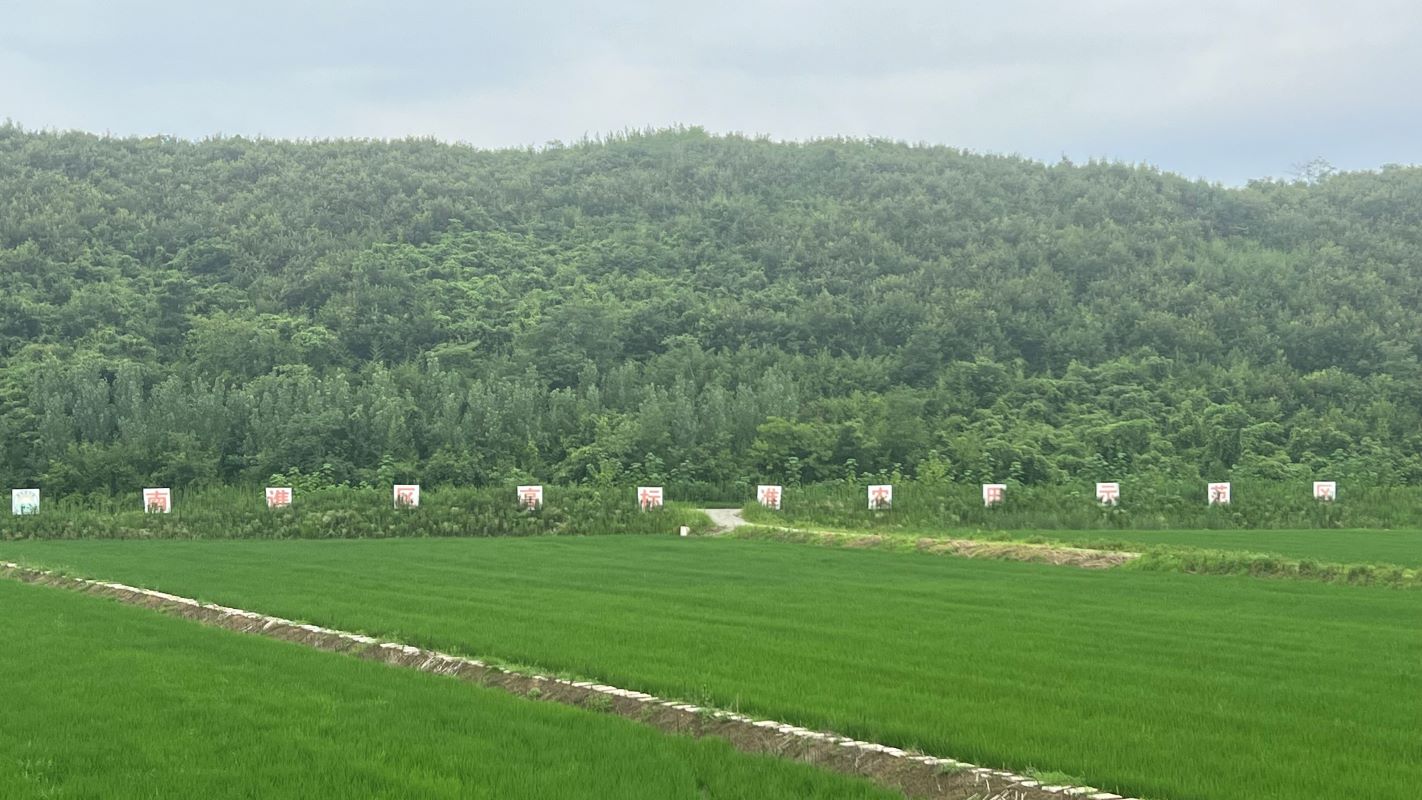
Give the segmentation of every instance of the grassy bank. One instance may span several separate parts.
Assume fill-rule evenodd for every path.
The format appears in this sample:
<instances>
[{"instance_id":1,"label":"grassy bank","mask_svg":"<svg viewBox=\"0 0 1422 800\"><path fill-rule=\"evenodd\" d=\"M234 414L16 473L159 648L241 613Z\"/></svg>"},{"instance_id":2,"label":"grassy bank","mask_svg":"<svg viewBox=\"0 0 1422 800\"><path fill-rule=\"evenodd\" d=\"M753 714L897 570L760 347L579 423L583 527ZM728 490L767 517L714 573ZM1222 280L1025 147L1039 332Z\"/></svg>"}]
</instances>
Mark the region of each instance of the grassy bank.
<instances>
[{"instance_id":1,"label":"grassy bank","mask_svg":"<svg viewBox=\"0 0 1422 800\"><path fill-rule=\"evenodd\" d=\"M543 510L525 511L518 507L512 488L444 489L424 492L418 508L395 509L389 489L336 487L297 492L293 506L282 509L267 509L262 489L229 487L176 493L172 514L144 514L138 491L124 497L86 496L44 501L40 515L0 517L0 539L171 538L223 538L294 539L491 536L622 533L668 534L685 525L701 531L709 525L704 515L690 506L672 503L663 509L644 512L637 507L633 490L605 491L580 487L547 487Z\"/></svg>"},{"instance_id":2,"label":"grassy bank","mask_svg":"<svg viewBox=\"0 0 1422 800\"><path fill-rule=\"evenodd\" d=\"M1062 771L1124 795L1211 800L1280 800L1307 797L1408 798L1422 778L1418 663L1422 663L1422 594L1317 583L1101 571L728 540L607 537L542 539L306 542L15 542L0 544L0 556L124 581L329 625L398 637L420 645L563 670L666 696L677 696L986 764Z\"/></svg>"}]
</instances>

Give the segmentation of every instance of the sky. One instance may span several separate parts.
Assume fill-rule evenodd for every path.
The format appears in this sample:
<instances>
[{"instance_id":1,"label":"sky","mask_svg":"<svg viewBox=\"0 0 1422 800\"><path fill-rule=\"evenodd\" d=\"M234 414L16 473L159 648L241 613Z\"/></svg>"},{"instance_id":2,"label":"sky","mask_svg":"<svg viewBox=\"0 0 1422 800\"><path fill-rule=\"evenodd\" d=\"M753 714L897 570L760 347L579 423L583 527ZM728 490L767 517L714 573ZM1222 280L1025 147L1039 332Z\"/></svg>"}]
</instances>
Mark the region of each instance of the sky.
<instances>
[{"instance_id":1,"label":"sky","mask_svg":"<svg viewBox=\"0 0 1422 800\"><path fill-rule=\"evenodd\" d=\"M1098 158L1155 165L1194 178L1237 184L1259 177L1292 177L1303 163L1321 157L1343 170L1422 161L1422 4L1415 0L963 1L956 0L644 2L640 0L511 3L335 0L214 3L161 0L0 0L0 116L31 129L77 129L116 135L170 135L198 139L219 134L292 138L428 136L486 147L521 147L633 129L685 125L791 141L840 136L884 138L1050 160Z\"/></svg>"}]
</instances>

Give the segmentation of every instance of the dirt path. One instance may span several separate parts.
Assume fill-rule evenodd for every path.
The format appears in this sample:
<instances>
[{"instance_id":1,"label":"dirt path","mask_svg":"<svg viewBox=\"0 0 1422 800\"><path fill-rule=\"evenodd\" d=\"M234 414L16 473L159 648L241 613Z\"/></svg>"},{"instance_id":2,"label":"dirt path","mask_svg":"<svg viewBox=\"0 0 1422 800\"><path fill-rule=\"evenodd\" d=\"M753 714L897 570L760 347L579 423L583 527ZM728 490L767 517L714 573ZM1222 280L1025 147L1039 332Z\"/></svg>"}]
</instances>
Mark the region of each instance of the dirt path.
<instances>
[{"instance_id":1,"label":"dirt path","mask_svg":"<svg viewBox=\"0 0 1422 800\"><path fill-rule=\"evenodd\" d=\"M737 508L709 508L701 510L711 518L715 527L712 533L726 533L748 524L742 516L741 509Z\"/></svg>"},{"instance_id":2,"label":"dirt path","mask_svg":"<svg viewBox=\"0 0 1422 800\"><path fill-rule=\"evenodd\" d=\"M1031 562L1094 569L1110 569L1140 558L1141 553L1098 550L1058 545L964 539L936 538L771 527L758 525L752 526L742 520L743 527L733 533L737 538L764 539L856 549L878 549L921 552L975 558Z\"/></svg>"},{"instance_id":3,"label":"dirt path","mask_svg":"<svg viewBox=\"0 0 1422 800\"><path fill-rule=\"evenodd\" d=\"M796 760L841 773L861 776L912 797L936 800L1058 800L1063 796L1102 800L1124 800L1118 796L1089 787L1047 786L1022 775L808 729L772 720L759 720L735 712L697 706L610 686L512 670L475 659L455 656L398 643L126 585L71 577L0 561L0 577L104 597L237 632L264 636L398 666L447 676L544 701L572 705L636 720L667 732L696 736L714 736L727 740L738 750Z\"/></svg>"}]
</instances>

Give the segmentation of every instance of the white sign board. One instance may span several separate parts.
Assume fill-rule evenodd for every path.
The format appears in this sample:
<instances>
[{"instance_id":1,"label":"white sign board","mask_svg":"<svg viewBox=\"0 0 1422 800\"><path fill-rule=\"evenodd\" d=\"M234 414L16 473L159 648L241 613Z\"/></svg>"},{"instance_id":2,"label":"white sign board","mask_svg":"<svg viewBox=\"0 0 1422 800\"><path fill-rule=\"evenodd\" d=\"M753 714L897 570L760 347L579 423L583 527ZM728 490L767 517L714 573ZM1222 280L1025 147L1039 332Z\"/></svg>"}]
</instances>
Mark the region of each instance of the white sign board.
<instances>
[{"instance_id":1,"label":"white sign board","mask_svg":"<svg viewBox=\"0 0 1422 800\"><path fill-rule=\"evenodd\" d=\"M393 497L395 508L414 508L419 506L420 502L420 485L395 485L393 488Z\"/></svg>"},{"instance_id":2,"label":"white sign board","mask_svg":"<svg viewBox=\"0 0 1422 800\"><path fill-rule=\"evenodd\" d=\"M1313 495L1316 500L1331 502L1337 500L1337 487L1336 482L1330 481L1317 481L1313 483Z\"/></svg>"},{"instance_id":3,"label":"white sign board","mask_svg":"<svg viewBox=\"0 0 1422 800\"><path fill-rule=\"evenodd\" d=\"M661 508L663 505L663 487L638 487L637 492L638 503L640 508L644 511L655 508Z\"/></svg>"},{"instance_id":4,"label":"white sign board","mask_svg":"<svg viewBox=\"0 0 1422 800\"><path fill-rule=\"evenodd\" d=\"M522 485L517 487L517 495L520 507L527 510L534 510L541 509L543 505L543 486L539 485Z\"/></svg>"},{"instance_id":5,"label":"white sign board","mask_svg":"<svg viewBox=\"0 0 1422 800\"><path fill-rule=\"evenodd\" d=\"M1120 486L1118 482L1098 482L1096 485L1096 494L1099 504L1114 506L1118 504L1120 497Z\"/></svg>"},{"instance_id":6,"label":"white sign board","mask_svg":"<svg viewBox=\"0 0 1422 800\"><path fill-rule=\"evenodd\" d=\"M758 503L767 508L779 510L781 506L783 491L783 487L778 485L757 485L757 499Z\"/></svg>"},{"instance_id":7,"label":"white sign board","mask_svg":"<svg viewBox=\"0 0 1422 800\"><path fill-rule=\"evenodd\" d=\"M872 510L887 510L891 508L893 499L893 489L892 485L872 485L868 487L868 507Z\"/></svg>"},{"instance_id":8,"label":"white sign board","mask_svg":"<svg viewBox=\"0 0 1422 800\"><path fill-rule=\"evenodd\" d=\"M170 513L172 509L172 497L170 488L147 488L142 491L145 513Z\"/></svg>"},{"instance_id":9,"label":"white sign board","mask_svg":"<svg viewBox=\"0 0 1422 800\"><path fill-rule=\"evenodd\" d=\"M292 503L294 495L293 489L289 487L269 487L265 489L267 506L272 509L289 507Z\"/></svg>"},{"instance_id":10,"label":"white sign board","mask_svg":"<svg viewBox=\"0 0 1422 800\"><path fill-rule=\"evenodd\" d=\"M982 489L982 495L984 506L989 507L1002 503L1005 498L1006 484L983 484Z\"/></svg>"},{"instance_id":11,"label":"white sign board","mask_svg":"<svg viewBox=\"0 0 1422 800\"><path fill-rule=\"evenodd\" d=\"M40 489L14 489L12 493L12 515L21 515L38 514L40 501Z\"/></svg>"},{"instance_id":12,"label":"white sign board","mask_svg":"<svg viewBox=\"0 0 1422 800\"><path fill-rule=\"evenodd\" d=\"M1208 484L1208 503L1211 505L1226 505L1231 503L1231 484L1228 482L1218 482Z\"/></svg>"}]
</instances>

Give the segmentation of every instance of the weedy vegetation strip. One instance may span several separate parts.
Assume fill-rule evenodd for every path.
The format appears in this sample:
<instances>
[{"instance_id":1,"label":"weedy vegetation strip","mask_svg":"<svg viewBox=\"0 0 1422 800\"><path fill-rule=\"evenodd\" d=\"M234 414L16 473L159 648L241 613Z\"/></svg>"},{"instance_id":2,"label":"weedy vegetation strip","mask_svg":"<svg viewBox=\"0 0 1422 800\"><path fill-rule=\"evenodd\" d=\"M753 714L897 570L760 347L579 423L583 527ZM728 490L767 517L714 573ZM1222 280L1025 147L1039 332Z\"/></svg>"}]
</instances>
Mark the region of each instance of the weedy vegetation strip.
<instances>
[{"instance_id":1,"label":"weedy vegetation strip","mask_svg":"<svg viewBox=\"0 0 1422 800\"><path fill-rule=\"evenodd\" d=\"M1318 797L1411 798L1422 779L1422 696L1416 691L1422 659L1422 594L1369 588L1116 570L1089 571L1031 564L852 551L767 542L613 536L590 538L294 542L15 542L0 544L0 556L367 633L453 653L488 655L614 685L920 751L1013 769L1051 767L1121 795L1248 800Z\"/></svg>"},{"instance_id":2,"label":"weedy vegetation strip","mask_svg":"<svg viewBox=\"0 0 1422 800\"><path fill-rule=\"evenodd\" d=\"M463 798L722 798L784 797L887 798L901 795L801 764L736 752L724 741L667 735L637 723L554 704L528 702L495 690L462 684L429 675L210 628L91 597L4 580L0 584L7 643L0 651L4 706L0 719L0 793L4 798L77 797L309 798L316 797Z\"/></svg>"},{"instance_id":3,"label":"weedy vegetation strip","mask_svg":"<svg viewBox=\"0 0 1422 800\"><path fill-rule=\"evenodd\" d=\"M894 484L893 507L889 510L869 510L863 482L856 481L787 487L781 511L771 511L751 502L745 507L747 521L803 528L941 530L946 529L1123 531L1197 529L1205 530L1312 529L1422 529L1422 487L1340 485L1338 501L1330 503L1313 499L1308 481L1233 480L1233 501L1228 505L1207 505L1205 482L1126 477L1120 479L1121 499L1117 506L1103 506L1095 499L1093 484L1084 482L1067 485L1008 485L1003 503L985 508L980 485L881 479Z\"/></svg>"},{"instance_id":4,"label":"weedy vegetation strip","mask_svg":"<svg viewBox=\"0 0 1422 800\"><path fill-rule=\"evenodd\" d=\"M698 509L672 502L664 508L642 512L636 505L632 488L547 487L543 509L528 511L518 507L512 488L447 488L424 491L418 508L395 509L389 489L338 487L298 490L291 508L267 509L262 488L227 487L175 492L174 509L171 514L145 514L137 491L123 496L85 495L46 499L41 513L33 516L0 516L0 539L163 538L239 538L250 539L528 536L553 534L670 533L685 525L696 531L709 530L710 522Z\"/></svg>"},{"instance_id":5,"label":"weedy vegetation strip","mask_svg":"<svg viewBox=\"0 0 1422 800\"><path fill-rule=\"evenodd\" d=\"M806 729L771 720L757 720L738 713L687 704L615 687L517 670L365 636L116 583L96 581L0 562L0 576L32 583L75 590L176 615L232 631L258 635L438 675L453 677L525 696L628 717L672 733L721 737L743 752L794 759L858 777L865 777L915 798L930 800L1049 800L1062 795L1099 800L1131 800L1090 787L1071 785L1068 776L1051 773L1034 778ZM700 797L712 796L706 785L699 785ZM755 796L777 796L762 786ZM567 787L575 795L582 789Z\"/></svg>"}]
</instances>

